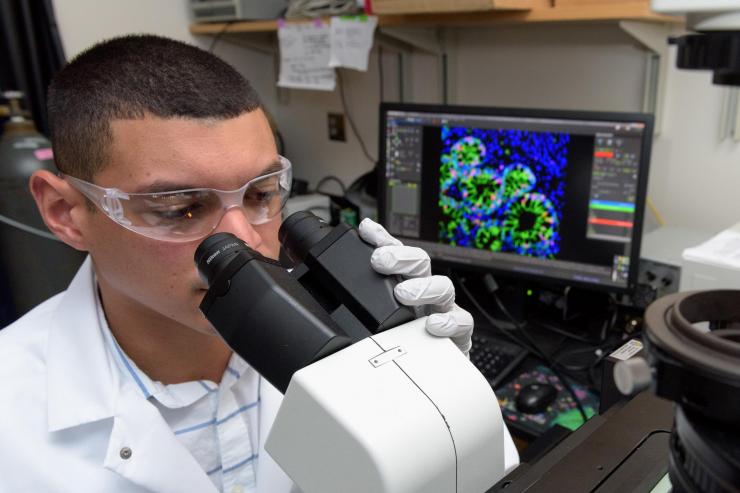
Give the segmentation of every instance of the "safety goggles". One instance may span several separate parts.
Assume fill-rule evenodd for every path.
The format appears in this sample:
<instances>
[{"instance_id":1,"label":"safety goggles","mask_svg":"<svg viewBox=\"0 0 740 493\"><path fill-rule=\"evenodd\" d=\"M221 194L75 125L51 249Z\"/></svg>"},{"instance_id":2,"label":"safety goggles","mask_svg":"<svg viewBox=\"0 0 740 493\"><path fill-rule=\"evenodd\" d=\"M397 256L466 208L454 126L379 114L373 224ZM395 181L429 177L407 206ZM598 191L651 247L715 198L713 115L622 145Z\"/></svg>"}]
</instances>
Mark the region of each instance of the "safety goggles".
<instances>
[{"instance_id":1,"label":"safety goggles","mask_svg":"<svg viewBox=\"0 0 740 493\"><path fill-rule=\"evenodd\" d=\"M206 188L200 188L152 193L127 193L115 188L105 188L68 175L61 176L96 205L104 214L123 227L144 236L162 241L185 242L203 238L214 230L228 210L235 207L241 207L250 223L256 225L268 222L280 213L289 195L292 182L292 165L286 158L279 156L278 161L281 169L252 179L239 189L228 191Z\"/></svg>"}]
</instances>

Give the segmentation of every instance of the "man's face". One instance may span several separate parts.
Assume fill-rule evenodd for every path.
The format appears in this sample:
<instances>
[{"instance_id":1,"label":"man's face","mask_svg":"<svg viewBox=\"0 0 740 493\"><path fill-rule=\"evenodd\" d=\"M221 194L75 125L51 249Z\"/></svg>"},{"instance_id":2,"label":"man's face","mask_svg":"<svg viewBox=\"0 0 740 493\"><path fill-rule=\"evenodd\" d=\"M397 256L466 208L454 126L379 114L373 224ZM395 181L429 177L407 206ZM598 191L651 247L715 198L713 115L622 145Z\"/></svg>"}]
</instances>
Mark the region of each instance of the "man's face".
<instances>
[{"instance_id":1,"label":"man's face","mask_svg":"<svg viewBox=\"0 0 740 493\"><path fill-rule=\"evenodd\" d=\"M96 184L132 193L167 188L172 190L199 187L233 190L267 171L278 158L273 136L263 112L259 110L226 120L162 119L150 116L136 120L117 120L111 123L112 137L110 163L93 177ZM199 277L193 261L194 253L201 240L183 243L168 242L145 237L121 227L98 210L87 215L83 233L95 265L105 304L116 303L133 315L143 315L142 320L164 318L204 333L214 332L198 308L207 287ZM271 258L277 258L279 251L278 233L280 214L266 224L254 226L248 222L241 208L231 208L224 216L214 232L230 232L244 240L250 247Z\"/></svg>"}]
</instances>

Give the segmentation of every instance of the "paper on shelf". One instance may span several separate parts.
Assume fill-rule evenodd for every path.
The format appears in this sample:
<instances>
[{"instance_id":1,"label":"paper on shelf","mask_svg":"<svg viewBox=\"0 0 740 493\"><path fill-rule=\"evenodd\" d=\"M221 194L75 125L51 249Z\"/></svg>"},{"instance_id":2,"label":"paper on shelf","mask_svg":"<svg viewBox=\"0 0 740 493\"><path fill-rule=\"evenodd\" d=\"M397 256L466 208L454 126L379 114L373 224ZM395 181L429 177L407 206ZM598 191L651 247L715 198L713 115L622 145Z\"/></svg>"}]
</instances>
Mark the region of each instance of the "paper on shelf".
<instances>
[{"instance_id":1,"label":"paper on shelf","mask_svg":"<svg viewBox=\"0 0 740 493\"><path fill-rule=\"evenodd\" d=\"M373 44L374 31L377 25L377 17L361 15L359 16L350 16L332 17L331 22L331 54L329 63L330 67L345 67L367 72L369 53Z\"/></svg>"},{"instance_id":2,"label":"paper on shelf","mask_svg":"<svg viewBox=\"0 0 740 493\"><path fill-rule=\"evenodd\" d=\"M735 269L740 269L740 223L731 228L723 231L707 241L696 247L685 249L682 257L686 260L708 264L721 267L729 267Z\"/></svg>"},{"instance_id":3,"label":"paper on shelf","mask_svg":"<svg viewBox=\"0 0 740 493\"><path fill-rule=\"evenodd\" d=\"M311 23L291 23L279 22L278 35L280 51L280 73L278 83L279 87L307 89L314 89L332 91L336 85L336 79L334 69L329 66L331 48L330 41L330 26L319 19Z\"/></svg>"}]
</instances>

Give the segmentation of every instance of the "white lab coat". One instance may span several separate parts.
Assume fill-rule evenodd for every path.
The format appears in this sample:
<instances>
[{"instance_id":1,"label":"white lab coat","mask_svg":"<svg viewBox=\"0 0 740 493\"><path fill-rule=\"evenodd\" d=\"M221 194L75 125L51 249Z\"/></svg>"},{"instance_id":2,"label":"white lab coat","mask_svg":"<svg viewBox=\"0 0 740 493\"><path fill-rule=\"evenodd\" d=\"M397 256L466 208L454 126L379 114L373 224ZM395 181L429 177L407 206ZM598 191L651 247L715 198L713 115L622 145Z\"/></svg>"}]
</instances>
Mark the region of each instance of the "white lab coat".
<instances>
[{"instance_id":1,"label":"white lab coat","mask_svg":"<svg viewBox=\"0 0 740 493\"><path fill-rule=\"evenodd\" d=\"M12 325L0 331L0 492L168 492L215 492L216 488L186 448L181 445L154 405L148 402L134 383L120 378L110 357L99 329L95 301L95 284L91 260L87 258L67 290L44 302ZM286 493L299 491L281 469L264 450L264 443L283 396L264 379L261 386L259 459L257 465L257 493ZM505 429L506 470L511 470L518 462L518 455L509 434Z\"/></svg>"},{"instance_id":2,"label":"white lab coat","mask_svg":"<svg viewBox=\"0 0 740 493\"><path fill-rule=\"evenodd\" d=\"M94 279L91 262L88 257L66 291L44 302L18 321L0 332L0 492L179 492L217 492L216 488L186 448L181 445L154 405L148 402L133 382L122 381L108 355L96 315ZM262 493L287 493L295 490L290 480L264 450L260 442L257 466L257 492ZM261 384L260 423L260 439L265 440L283 396L267 382ZM131 450L129 459L121 458L124 447Z\"/></svg>"}]
</instances>

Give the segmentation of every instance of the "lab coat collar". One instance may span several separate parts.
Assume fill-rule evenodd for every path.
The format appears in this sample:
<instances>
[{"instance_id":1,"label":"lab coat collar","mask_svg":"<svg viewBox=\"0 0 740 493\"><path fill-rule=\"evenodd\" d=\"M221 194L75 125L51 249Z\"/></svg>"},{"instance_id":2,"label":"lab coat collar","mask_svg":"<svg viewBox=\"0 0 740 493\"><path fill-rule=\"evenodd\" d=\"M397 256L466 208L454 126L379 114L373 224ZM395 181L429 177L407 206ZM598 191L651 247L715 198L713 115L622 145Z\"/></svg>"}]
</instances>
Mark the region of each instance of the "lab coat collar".
<instances>
[{"instance_id":1,"label":"lab coat collar","mask_svg":"<svg viewBox=\"0 0 740 493\"><path fill-rule=\"evenodd\" d=\"M124 389L121 401L126 403L116 414L103 466L150 491L159 492L196 492L215 493L217 489L191 454L177 439L166 424L155 406L143 398L138 388L128 386Z\"/></svg>"},{"instance_id":2,"label":"lab coat collar","mask_svg":"<svg viewBox=\"0 0 740 493\"><path fill-rule=\"evenodd\" d=\"M51 321L47 349L48 431L53 432L112 417L114 413L120 382L107 355L102 333L99 329L95 303L96 290L92 262L89 255L78 271L67 290L63 295Z\"/></svg>"},{"instance_id":3,"label":"lab coat collar","mask_svg":"<svg viewBox=\"0 0 740 493\"><path fill-rule=\"evenodd\" d=\"M48 391L48 431L53 432L105 419L113 420L108 446L102 466L151 491L164 492L216 492L215 487L194 458L176 438L155 406L143 397L138 387L126 381L121 381L108 355L96 311L96 284L91 260L88 256L62 298L51 322L47 351Z\"/></svg>"}]
</instances>

